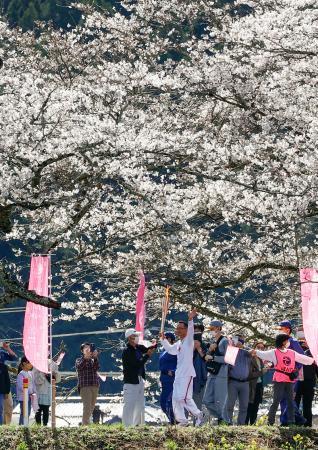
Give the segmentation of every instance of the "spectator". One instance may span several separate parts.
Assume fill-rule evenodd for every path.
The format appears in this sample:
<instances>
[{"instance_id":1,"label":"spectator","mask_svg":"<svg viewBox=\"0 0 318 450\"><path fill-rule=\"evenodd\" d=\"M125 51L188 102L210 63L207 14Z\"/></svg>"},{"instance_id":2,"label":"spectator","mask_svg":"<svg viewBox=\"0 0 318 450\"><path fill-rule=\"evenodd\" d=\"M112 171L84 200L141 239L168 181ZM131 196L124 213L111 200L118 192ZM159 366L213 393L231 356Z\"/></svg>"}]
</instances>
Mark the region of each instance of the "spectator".
<instances>
[{"instance_id":1,"label":"spectator","mask_svg":"<svg viewBox=\"0 0 318 450\"><path fill-rule=\"evenodd\" d=\"M256 356L253 356L251 360L251 365L249 379L249 401L248 405L246 418L245 423L247 425L254 425L256 422L260 403L262 403L263 399L263 376L267 370L264 368L264 364L262 360ZM257 342L254 347L254 349L264 351L266 346L261 342Z\"/></svg>"},{"instance_id":2,"label":"spectator","mask_svg":"<svg viewBox=\"0 0 318 450\"><path fill-rule=\"evenodd\" d=\"M201 411L202 407L202 401L206 384L207 378L207 369L206 365L205 356L207 351L207 347L204 343L202 339L202 335L204 331L204 326L201 324L194 324L194 346L193 363L196 375L193 381L193 399L197 406Z\"/></svg>"},{"instance_id":3,"label":"spectator","mask_svg":"<svg viewBox=\"0 0 318 450\"><path fill-rule=\"evenodd\" d=\"M7 361L13 361L17 359L17 355L12 351L9 344L4 342L0 350L0 426L8 420L8 412L7 413L7 419L4 413L5 406L5 402L7 407L6 410L8 411L8 405L11 397L12 401L10 379L7 365L4 363ZM12 408L11 411L10 417L12 414Z\"/></svg>"},{"instance_id":4,"label":"spectator","mask_svg":"<svg viewBox=\"0 0 318 450\"><path fill-rule=\"evenodd\" d=\"M268 414L268 425L274 425L275 421L275 417L279 404L283 398L286 398L287 404L287 421L288 425L292 425L295 423L294 402L294 381L297 377L296 363L307 365L311 365L314 361L312 358L294 351L289 348L290 338L288 334L280 334L276 336L275 345L276 348L268 351L253 350L253 355L256 355L263 360L273 362L275 370L273 380L274 385L273 394L273 401Z\"/></svg>"},{"instance_id":5,"label":"spectator","mask_svg":"<svg viewBox=\"0 0 318 450\"><path fill-rule=\"evenodd\" d=\"M316 381L318 373L318 369L316 363L314 363L311 365L303 366L303 380L297 380L296 386L295 393L296 391L295 401L299 409L302 400L303 415L306 420L305 427L312 427L312 404L314 397L314 389L316 385ZM306 356L312 357L311 353L305 340L299 344L301 344Z\"/></svg>"},{"instance_id":6,"label":"spectator","mask_svg":"<svg viewBox=\"0 0 318 450\"><path fill-rule=\"evenodd\" d=\"M83 356L77 359L75 365L78 376L78 388L83 404L82 425L89 425L90 421L96 402L99 389L99 377L97 372L99 368L98 352L95 348L95 345L86 342L81 345L80 349Z\"/></svg>"},{"instance_id":7,"label":"spectator","mask_svg":"<svg viewBox=\"0 0 318 450\"><path fill-rule=\"evenodd\" d=\"M292 326L290 320L285 320L279 323L278 329L281 334L287 334L289 337L289 348L300 354L305 354L298 341L298 340L292 337ZM282 426L286 426L288 423L287 406L287 402L284 397L280 403L281 410L280 421ZM300 412L297 406L296 402L294 402L294 410L295 418L294 422L298 425L305 425L306 420ZM301 375L302 372L302 364L296 362L296 368ZM296 388L296 383L293 383L294 389Z\"/></svg>"},{"instance_id":8,"label":"spectator","mask_svg":"<svg viewBox=\"0 0 318 450\"><path fill-rule=\"evenodd\" d=\"M37 395L38 405L39 407L35 415L35 420L38 425L41 425L42 422L44 426L47 426L49 417L49 408L51 404L51 394L52 390L51 381L51 374L46 374L34 368L33 369L33 377ZM53 377L57 383L60 380L58 372L58 365L54 361L52 366L53 370Z\"/></svg>"},{"instance_id":9,"label":"spectator","mask_svg":"<svg viewBox=\"0 0 318 450\"><path fill-rule=\"evenodd\" d=\"M26 357L27 356L23 356L20 361L18 369L17 384L17 399L20 405L20 412L19 425L24 425L23 408L24 397L23 384L23 380L28 378L28 417L30 416L31 408L31 396L36 393L33 377L32 370L32 365Z\"/></svg>"},{"instance_id":10,"label":"spectator","mask_svg":"<svg viewBox=\"0 0 318 450\"><path fill-rule=\"evenodd\" d=\"M245 343L243 337L233 338L233 344L239 349L234 366L229 366L229 372L228 393L226 405L227 411L227 418L230 424L232 424L234 407L237 399L239 400L239 408L237 421L237 425L244 425L246 418L249 399L249 381L251 361L251 356L249 352L243 348Z\"/></svg>"},{"instance_id":11,"label":"spectator","mask_svg":"<svg viewBox=\"0 0 318 450\"><path fill-rule=\"evenodd\" d=\"M6 397L5 395L4 406L4 410L3 423L6 425L10 425L12 420L13 408L13 400L11 391L11 389L9 393ZM18 369L14 367L8 365L7 367L9 374L12 373L15 375L19 374L18 373Z\"/></svg>"},{"instance_id":12,"label":"spectator","mask_svg":"<svg viewBox=\"0 0 318 450\"><path fill-rule=\"evenodd\" d=\"M145 404L144 391L145 369L145 364L156 349L156 345L149 348L138 344L139 340L139 333L132 329L127 329L125 333L125 337L127 340L127 346L123 352L122 356L124 380L123 395L123 410L122 421L125 426L134 426L144 424Z\"/></svg>"},{"instance_id":13,"label":"spectator","mask_svg":"<svg viewBox=\"0 0 318 450\"><path fill-rule=\"evenodd\" d=\"M227 413L225 407L228 389L228 365L224 362L224 357L228 344L228 340L222 333L222 328L223 324L218 320L213 320L210 324L210 329L213 341L209 347L207 354L205 358L207 362L207 369L208 373L206 386L203 398L203 403L206 407L210 415L215 416L218 420L218 424L227 423Z\"/></svg>"},{"instance_id":14,"label":"spectator","mask_svg":"<svg viewBox=\"0 0 318 450\"><path fill-rule=\"evenodd\" d=\"M159 360L160 380L162 388L160 398L160 403L162 411L167 415L170 424L175 424L175 419L173 411L172 402L173 385L175 377L175 373L177 364L177 356L169 354L165 349L160 355ZM175 334L168 332L165 334L167 341L168 339L169 344L173 345L175 341Z\"/></svg>"}]
</instances>

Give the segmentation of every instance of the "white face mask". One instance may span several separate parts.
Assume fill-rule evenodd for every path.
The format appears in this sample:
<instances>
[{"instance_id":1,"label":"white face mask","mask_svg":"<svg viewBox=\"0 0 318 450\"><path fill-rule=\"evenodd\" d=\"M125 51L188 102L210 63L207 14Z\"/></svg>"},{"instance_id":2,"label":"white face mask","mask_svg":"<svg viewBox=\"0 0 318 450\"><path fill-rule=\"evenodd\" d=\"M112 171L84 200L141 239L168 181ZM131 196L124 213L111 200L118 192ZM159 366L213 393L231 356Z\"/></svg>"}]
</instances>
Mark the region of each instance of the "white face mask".
<instances>
[{"instance_id":1,"label":"white face mask","mask_svg":"<svg viewBox=\"0 0 318 450\"><path fill-rule=\"evenodd\" d=\"M137 335L134 339L134 343L137 344L139 343L139 338Z\"/></svg>"}]
</instances>

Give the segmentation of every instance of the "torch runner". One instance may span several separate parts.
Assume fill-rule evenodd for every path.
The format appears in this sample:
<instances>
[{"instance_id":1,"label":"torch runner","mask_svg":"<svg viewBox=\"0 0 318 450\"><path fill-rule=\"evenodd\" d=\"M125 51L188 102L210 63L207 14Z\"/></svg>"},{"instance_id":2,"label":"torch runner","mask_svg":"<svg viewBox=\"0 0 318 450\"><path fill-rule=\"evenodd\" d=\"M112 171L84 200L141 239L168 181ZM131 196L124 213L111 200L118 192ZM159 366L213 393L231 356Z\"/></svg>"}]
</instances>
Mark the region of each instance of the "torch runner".
<instances>
[{"instance_id":1,"label":"torch runner","mask_svg":"<svg viewBox=\"0 0 318 450\"><path fill-rule=\"evenodd\" d=\"M160 332L163 333L164 331L164 327L169 307L170 291L170 286L166 286L165 291L165 295L163 299L162 300L162 318Z\"/></svg>"}]
</instances>

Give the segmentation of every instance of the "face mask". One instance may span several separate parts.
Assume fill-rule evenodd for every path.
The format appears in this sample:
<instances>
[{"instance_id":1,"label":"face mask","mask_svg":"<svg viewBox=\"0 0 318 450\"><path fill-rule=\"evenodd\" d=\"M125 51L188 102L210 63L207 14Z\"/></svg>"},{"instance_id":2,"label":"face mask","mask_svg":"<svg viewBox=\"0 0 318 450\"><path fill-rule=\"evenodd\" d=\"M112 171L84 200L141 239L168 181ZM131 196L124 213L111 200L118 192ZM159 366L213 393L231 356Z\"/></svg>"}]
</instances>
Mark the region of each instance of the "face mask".
<instances>
[{"instance_id":1,"label":"face mask","mask_svg":"<svg viewBox=\"0 0 318 450\"><path fill-rule=\"evenodd\" d=\"M137 335L134 339L134 343L137 344L139 343L139 338Z\"/></svg>"}]
</instances>

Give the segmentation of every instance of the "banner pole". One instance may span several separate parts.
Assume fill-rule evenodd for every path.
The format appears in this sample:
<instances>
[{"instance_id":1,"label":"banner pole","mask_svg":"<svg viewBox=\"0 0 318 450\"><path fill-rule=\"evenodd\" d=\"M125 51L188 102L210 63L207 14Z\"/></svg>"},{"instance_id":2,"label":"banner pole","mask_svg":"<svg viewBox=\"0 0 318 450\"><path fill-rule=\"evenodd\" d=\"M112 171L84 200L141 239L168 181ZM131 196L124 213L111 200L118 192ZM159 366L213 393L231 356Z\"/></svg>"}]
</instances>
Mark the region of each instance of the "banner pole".
<instances>
[{"instance_id":1,"label":"banner pole","mask_svg":"<svg viewBox=\"0 0 318 450\"><path fill-rule=\"evenodd\" d=\"M50 366L49 371L50 369L51 392L51 427L53 430L56 426L56 417L55 412L56 406L55 383L53 379L53 349L52 326L52 308L49 308L49 342L50 362ZM49 278L48 282L49 292L49 298L52 298L52 284L51 261L51 253L48 254L49 262Z\"/></svg>"},{"instance_id":2,"label":"banner pole","mask_svg":"<svg viewBox=\"0 0 318 450\"><path fill-rule=\"evenodd\" d=\"M28 391L29 383L29 379L25 377L24 379L23 377L23 424L25 427L29 425L29 412L28 414L29 408L29 389Z\"/></svg>"}]
</instances>

